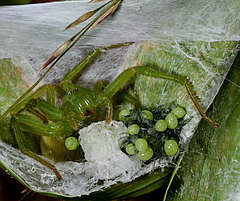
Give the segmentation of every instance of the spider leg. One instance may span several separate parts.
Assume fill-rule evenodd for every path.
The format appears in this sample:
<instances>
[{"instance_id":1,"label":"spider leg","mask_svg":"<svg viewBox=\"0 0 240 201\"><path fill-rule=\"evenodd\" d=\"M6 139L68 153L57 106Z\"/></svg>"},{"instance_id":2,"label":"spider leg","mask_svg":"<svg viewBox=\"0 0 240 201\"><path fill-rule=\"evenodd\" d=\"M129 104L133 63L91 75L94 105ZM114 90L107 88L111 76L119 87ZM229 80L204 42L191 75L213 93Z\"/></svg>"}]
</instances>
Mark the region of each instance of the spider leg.
<instances>
[{"instance_id":1,"label":"spider leg","mask_svg":"<svg viewBox=\"0 0 240 201\"><path fill-rule=\"evenodd\" d=\"M19 127L19 125L16 118L13 116L11 119L10 123L11 129L12 129L14 134L16 138L16 140L20 150L25 154L31 157L44 165L52 170L55 174L59 181L61 178L61 176L57 169L56 170L55 166L50 163L36 154L28 150L25 146L23 140L23 134Z\"/></svg>"},{"instance_id":2,"label":"spider leg","mask_svg":"<svg viewBox=\"0 0 240 201\"><path fill-rule=\"evenodd\" d=\"M118 48L124 46L128 46L134 43L132 42L128 42L124 43L120 43L116 45L112 45L107 47L99 47L94 49L85 56L78 64L65 74L65 75L62 80L60 84L61 87L66 83L73 79L81 70L98 56L102 51L111 49Z\"/></svg>"},{"instance_id":3,"label":"spider leg","mask_svg":"<svg viewBox=\"0 0 240 201\"><path fill-rule=\"evenodd\" d=\"M25 113L18 113L14 115L18 122L21 130L25 132L30 133L41 136L41 151L42 155L48 158L53 159L56 161L60 161L78 158L78 151L70 151L65 148L65 137L70 135L74 133L74 131L69 122L62 111L46 101L41 99L33 99L26 105L25 109L30 113L23 112Z\"/></svg>"},{"instance_id":4,"label":"spider leg","mask_svg":"<svg viewBox=\"0 0 240 201\"><path fill-rule=\"evenodd\" d=\"M98 81L95 85L94 87L94 91L97 96L97 104L99 104L104 103L107 109L106 114L106 122L109 124L112 120L113 112L113 108L112 104L110 100L107 96L103 96L102 93L105 88L106 88L107 84L107 83L102 81ZM132 96L120 91L118 91L117 94L119 98L122 98L127 101L133 104L134 105L139 106L138 101L133 97Z\"/></svg>"},{"instance_id":5,"label":"spider leg","mask_svg":"<svg viewBox=\"0 0 240 201\"><path fill-rule=\"evenodd\" d=\"M128 102L129 103L130 103L137 108L140 108L140 104L141 105L138 99L131 95L124 92L120 90L115 94L116 99L119 100L119 99L122 100L122 99ZM100 81L102 80L98 81L97 81L94 87L94 91L96 95L98 95L102 93L104 89L108 86L109 83L104 81Z\"/></svg>"},{"instance_id":6,"label":"spider leg","mask_svg":"<svg viewBox=\"0 0 240 201\"><path fill-rule=\"evenodd\" d=\"M104 90L102 95L108 97L109 99L119 91L119 89L123 86L126 81L137 73L148 76L157 78L164 79L178 83L184 86L192 101L201 116L210 123L210 124L215 127L219 127L217 126L219 125L206 115L200 104L198 102L195 96L194 90L193 90L189 81L184 77L169 74L157 71L149 67L143 66L136 66L138 67L133 67L128 69L124 71L111 83Z\"/></svg>"},{"instance_id":7,"label":"spider leg","mask_svg":"<svg viewBox=\"0 0 240 201\"><path fill-rule=\"evenodd\" d=\"M65 117L62 111L55 107L55 93L53 85L44 85L37 90L30 96L15 107L15 111L16 113L12 115L10 122L10 126L13 132L19 148L23 153L33 158L54 171L58 179L62 178L55 167L44 159L27 149L24 143L23 136L27 133L29 133L41 136L41 149L42 155L47 157L56 161L65 160L75 157L75 153L71 152L66 149L64 144L65 136L73 134L73 130L69 123ZM37 97L44 95L42 94L46 93L46 100L41 99Z\"/></svg>"},{"instance_id":8,"label":"spider leg","mask_svg":"<svg viewBox=\"0 0 240 201\"><path fill-rule=\"evenodd\" d=\"M44 100L40 99L33 99L25 106L24 110L23 110L12 116L10 122L10 126L15 136L18 146L21 151L54 171L58 179L60 179L59 173L54 166L36 154L27 149L24 142L23 138L23 134L30 133L36 135L41 136L41 149L42 155L48 158L53 159L56 161L60 161L78 158L81 156L76 152L72 152L66 149L64 144L66 136L73 134L74 130L73 129L64 115L61 110L60 110L48 102Z\"/></svg>"},{"instance_id":9,"label":"spider leg","mask_svg":"<svg viewBox=\"0 0 240 201\"><path fill-rule=\"evenodd\" d=\"M103 49L99 48L93 50L88 54L73 68L71 70L67 72L61 81L60 86L64 88L64 84L67 83L75 77L84 67L92 61L100 54L102 50Z\"/></svg>"},{"instance_id":10,"label":"spider leg","mask_svg":"<svg viewBox=\"0 0 240 201\"><path fill-rule=\"evenodd\" d=\"M12 114L14 114L24 109L24 107L28 104L31 99L35 99L40 97L41 96L45 93L46 93L46 97L47 101L53 105L55 105L55 94L53 85L49 84L46 84L40 87L34 92L25 99L18 103L11 111Z\"/></svg>"}]
</instances>

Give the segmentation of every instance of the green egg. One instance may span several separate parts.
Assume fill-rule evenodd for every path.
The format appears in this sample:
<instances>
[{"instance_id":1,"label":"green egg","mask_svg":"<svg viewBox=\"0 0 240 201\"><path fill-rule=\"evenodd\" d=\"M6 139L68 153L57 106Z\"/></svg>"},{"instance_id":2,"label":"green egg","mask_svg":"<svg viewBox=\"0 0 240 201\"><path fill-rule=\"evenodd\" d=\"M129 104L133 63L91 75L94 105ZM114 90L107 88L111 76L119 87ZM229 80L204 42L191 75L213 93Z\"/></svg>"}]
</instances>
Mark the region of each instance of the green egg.
<instances>
[{"instance_id":1,"label":"green egg","mask_svg":"<svg viewBox=\"0 0 240 201\"><path fill-rule=\"evenodd\" d=\"M146 119L153 120L153 116L152 112L151 112L147 110L143 110L142 113L143 118Z\"/></svg>"},{"instance_id":2,"label":"green egg","mask_svg":"<svg viewBox=\"0 0 240 201\"><path fill-rule=\"evenodd\" d=\"M78 144L78 140L74 137L68 137L67 139L66 137L65 144L65 145L67 149L72 151L76 149L77 149Z\"/></svg>"},{"instance_id":3,"label":"green egg","mask_svg":"<svg viewBox=\"0 0 240 201\"><path fill-rule=\"evenodd\" d=\"M148 146L148 145L147 141L143 138L138 138L135 142L135 147L138 151L143 152L147 150Z\"/></svg>"},{"instance_id":4,"label":"green egg","mask_svg":"<svg viewBox=\"0 0 240 201\"><path fill-rule=\"evenodd\" d=\"M125 149L128 154L130 155L134 155L135 153L134 145L131 143L129 143L126 147Z\"/></svg>"},{"instance_id":5,"label":"green egg","mask_svg":"<svg viewBox=\"0 0 240 201\"><path fill-rule=\"evenodd\" d=\"M170 129L174 129L178 126L178 122L177 118L174 114L170 113L166 116L165 120L167 124L167 127Z\"/></svg>"},{"instance_id":6,"label":"green egg","mask_svg":"<svg viewBox=\"0 0 240 201\"><path fill-rule=\"evenodd\" d=\"M169 140L165 141L164 145L164 149L165 153L169 156L172 156L176 154L178 150L178 145L176 141L174 140Z\"/></svg>"},{"instance_id":7,"label":"green egg","mask_svg":"<svg viewBox=\"0 0 240 201\"><path fill-rule=\"evenodd\" d=\"M120 121L124 121L124 119L125 117L130 115L130 111L128 110L121 110L119 113L119 119Z\"/></svg>"},{"instance_id":8,"label":"green egg","mask_svg":"<svg viewBox=\"0 0 240 201\"><path fill-rule=\"evenodd\" d=\"M138 134L140 130L140 129L139 125L135 124L130 125L127 129L127 132L132 135Z\"/></svg>"},{"instance_id":9,"label":"green egg","mask_svg":"<svg viewBox=\"0 0 240 201\"><path fill-rule=\"evenodd\" d=\"M160 120L158 120L155 125L154 127L155 129L156 130L160 132L162 132L166 130L168 126L167 125L166 121L162 119Z\"/></svg>"},{"instance_id":10,"label":"green egg","mask_svg":"<svg viewBox=\"0 0 240 201\"><path fill-rule=\"evenodd\" d=\"M148 147L145 151L141 152L138 152L138 158L141 160L146 161L152 158L153 154L153 152L152 148Z\"/></svg>"},{"instance_id":11,"label":"green egg","mask_svg":"<svg viewBox=\"0 0 240 201\"><path fill-rule=\"evenodd\" d=\"M181 118L185 116L186 112L183 108L179 107L174 108L171 112L173 114L178 118Z\"/></svg>"}]
</instances>

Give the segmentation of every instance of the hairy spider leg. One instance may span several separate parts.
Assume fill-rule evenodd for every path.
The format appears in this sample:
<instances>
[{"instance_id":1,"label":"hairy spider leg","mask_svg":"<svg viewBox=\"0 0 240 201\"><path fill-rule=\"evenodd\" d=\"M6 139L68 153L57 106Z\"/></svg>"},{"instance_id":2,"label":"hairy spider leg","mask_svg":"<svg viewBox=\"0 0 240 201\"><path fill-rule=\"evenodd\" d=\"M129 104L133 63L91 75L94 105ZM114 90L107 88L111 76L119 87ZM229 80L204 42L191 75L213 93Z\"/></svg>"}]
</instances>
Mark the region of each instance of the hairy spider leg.
<instances>
[{"instance_id":1,"label":"hairy spider leg","mask_svg":"<svg viewBox=\"0 0 240 201\"><path fill-rule=\"evenodd\" d=\"M143 66L135 66L137 67L133 67L129 68L121 73L115 80L106 87L102 94L102 96L108 97L110 100L113 95L115 95L117 91L121 88L126 81L137 73L151 77L160 78L160 79L164 79L178 83L184 86L185 86L187 92L195 106L198 111L203 118L209 122L212 126L217 127L218 127L218 124L211 119L211 118L207 116L201 106L198 102L195 96L194 91L191 86L190 82L184 77L169 74L161 72L160 72L149 67Z\"/></svg>"},{"instance_id":2,"label":"hairy spider leg","mask_svg":"<svg viewBox=\"0 0 240 201\"><path fill-rule=\"evenodd\" d=\"M55 94L53 85L49 84L40 87L34 92L31 95L29 90L22 95L1 117L1 121L10 111L13 115L10 122L10 126L15 136L19 149L25 154L33 158L54 171L58 179L62 178L56 168L52 164L40 157L36 154L28 150L24 144L23 137L23 131L25 131L42 136L43 139L51 136L58 135L59 131L53 124L49 124L48 121L50 119L56 119L53 114L58 114L59 110L54 107L55 103ZM100 53L100 48L92 51L76 66L69 72L65 76L60 85L62 86L66 84L71 79L88 63L97 55ZM23 110L26 109L31 113L35 115L38 119L33 117L32 115L26 115L18 113L18 112ZM45 93L46 91L46 99L49 103L49 104L45 101L39 101L41 99L30 101L39 97ZM47 73L50 69L31 87L31 89L38 84ZM43 104L33 107L33 101L41 102ZM65 132L66 135L70 135L72 133L72 129L71 132ZM63 97L65 94L64 90L62 90L63 94L62 93Z\"/></svg>"},{"instance_id":3,"label":"hairy spider leg","mask_svg":"<svg viewBox=\"0 0 240 201\"><path fill-rule=\"evenodd\" d=\"M211 118L207 116L201 106L198 102L195 96L194 91L191 86L190 82L184 77L182 77L165 73L157 71L149 67L143 66L135 66L137 67L132 67L128 69L123 72L111 83L106 87L101 95L103 101L103 97L105 97L104 100L109 100L113 97L112 96L116 94L127 80L131 77L137 73L149 76L176 82L186 87L187 92L201 116L205 119L212 125L215 127L218 127L218 124L211 119ZM80 72L84 66L85 66L98 55L102 52L103 48L99 48L92 51L77 65L65 75L60 85L64 88L68 82ZM129 96L124 96L131 102L135 102L134 101L133 97Z\"/></svg>"}]
</instances>

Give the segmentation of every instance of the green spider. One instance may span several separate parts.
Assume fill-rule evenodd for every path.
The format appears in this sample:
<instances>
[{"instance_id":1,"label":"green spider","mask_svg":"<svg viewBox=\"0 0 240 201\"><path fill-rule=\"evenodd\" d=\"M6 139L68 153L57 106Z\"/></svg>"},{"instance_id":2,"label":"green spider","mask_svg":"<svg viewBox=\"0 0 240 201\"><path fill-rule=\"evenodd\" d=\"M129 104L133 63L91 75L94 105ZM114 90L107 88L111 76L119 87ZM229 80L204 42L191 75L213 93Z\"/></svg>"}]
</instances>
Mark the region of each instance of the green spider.
<instances>
[{"instance_id":1,"label":"green spider","mask_svg":"<svg viewBox=\"0 0 240 201\"><path fill-rule=\"evenodd\" d=\"M186 88L188 94L202 117L215 127L217 127L217 124L205 114L202 108L196 99L193 91L189 82L186 78L160 72L146 66L138 66L129 68L116 77L115 80L106 86L101 80L97 82L93 90L92 90L75 85L70 82L81 70L87 63L98 55L103 48L99 48L92 51L70 71L66 73L58 86L54 86L50 84L43 85L34 92L27 96L26 95L32 90L29 90L22 96L26 98L19 98L0 118L1 122L7 114L11 113L10 127L16 139L19 149L25 154L38 161L49 168L53 170L58 179L62 178L55 166L43 158L29 150L25 147L23 139L23 133L31 133L40 136L42 141L49 150L49 153L58 151L60 155L65 151L64 142L65 138L82 128L86 121L91 122L93 117L97 112L98 105L106 105L106 122L110 124L112 117L113 109L111 99L120 89L128 79L135 75L136 73L152 77L169 80L178 83ZM55 104L56 91L62 98L61 104L57 107ZM46 96L45 100L39 97L46 93ZM33 85L36 86L44 75ZM41 153L51 159L51 153L50 155ZM50 68L49 69L45 74L49 72Z\"/></svg>"}]
</instances>

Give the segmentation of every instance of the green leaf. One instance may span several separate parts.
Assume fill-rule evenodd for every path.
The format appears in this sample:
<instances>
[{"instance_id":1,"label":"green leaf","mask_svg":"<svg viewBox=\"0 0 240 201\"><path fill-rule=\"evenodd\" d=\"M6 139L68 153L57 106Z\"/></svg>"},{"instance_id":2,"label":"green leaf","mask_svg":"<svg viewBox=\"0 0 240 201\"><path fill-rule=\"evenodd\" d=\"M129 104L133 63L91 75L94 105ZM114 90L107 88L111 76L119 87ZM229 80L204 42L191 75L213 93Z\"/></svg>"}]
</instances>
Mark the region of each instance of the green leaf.
<instances>
[{"instance_id":1,"label":"green leaf","mask_svg":"<svg viewBox=\"0 0 240 201\"><path fill-rule=\"evenodd\" d=\"M30 68L28 61L24 58L20 57L15 57L17 58L7 59L0 59L0 95L1 93L0 100L0 114L3 114L5 111L7 109L14 103L16 99L26 91L35 80L36 76L34 76L34 72L31 71ZM0 139L4 140L6 142L15 146L16 146L16 142L14 137L10 132L8 125L10 117L8 115L4 120L4 121L0 123L0 128L1 132L0 135Z\"/></svg>"}]
</instances>

